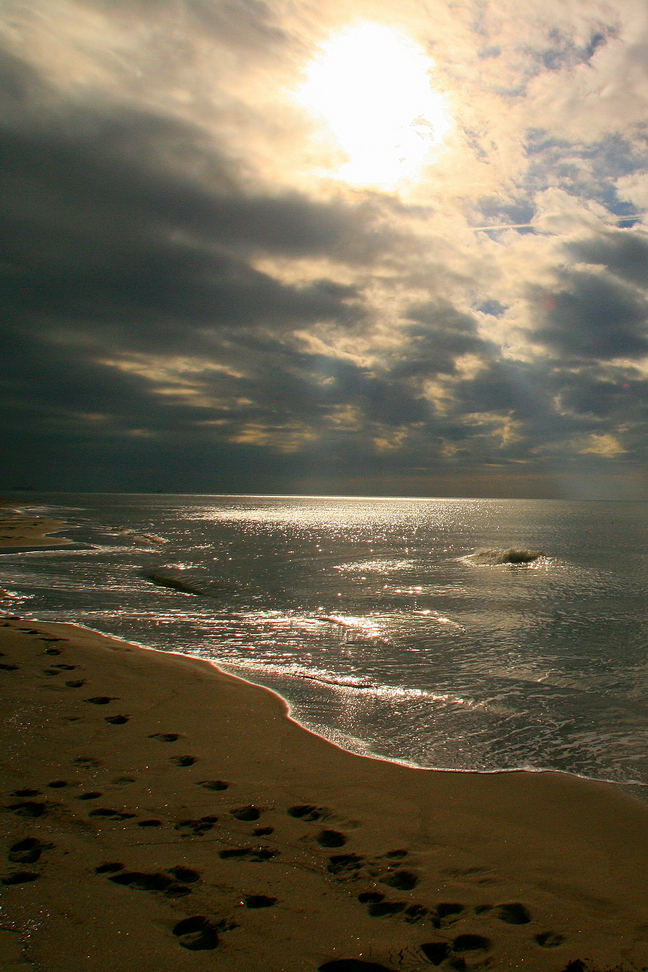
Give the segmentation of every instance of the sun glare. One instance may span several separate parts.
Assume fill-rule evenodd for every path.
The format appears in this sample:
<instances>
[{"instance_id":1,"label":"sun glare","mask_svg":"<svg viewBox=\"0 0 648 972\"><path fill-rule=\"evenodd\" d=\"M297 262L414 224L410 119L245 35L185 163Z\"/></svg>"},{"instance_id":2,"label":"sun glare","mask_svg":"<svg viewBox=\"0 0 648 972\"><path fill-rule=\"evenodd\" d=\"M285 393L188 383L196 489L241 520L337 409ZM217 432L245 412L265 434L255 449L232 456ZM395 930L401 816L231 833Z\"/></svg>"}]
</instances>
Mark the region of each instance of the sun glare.
<instances>
[{"instance_id":1,"label":"sun glare","mask_svg":"<svg viewBox=\"0 0 648 972\"><path fill-rule=\"evenodd\" d=\"M434 64L423 49L404 34L380 24L362 23L349 28L322 45L321 51L308 68L307 79L297 92L298 100L326 124L347 159L329 174L352 185L393 190L402 185L417 181L453 126L445 97L432 89L429 73Z\"/></svg>"}]
</instances>

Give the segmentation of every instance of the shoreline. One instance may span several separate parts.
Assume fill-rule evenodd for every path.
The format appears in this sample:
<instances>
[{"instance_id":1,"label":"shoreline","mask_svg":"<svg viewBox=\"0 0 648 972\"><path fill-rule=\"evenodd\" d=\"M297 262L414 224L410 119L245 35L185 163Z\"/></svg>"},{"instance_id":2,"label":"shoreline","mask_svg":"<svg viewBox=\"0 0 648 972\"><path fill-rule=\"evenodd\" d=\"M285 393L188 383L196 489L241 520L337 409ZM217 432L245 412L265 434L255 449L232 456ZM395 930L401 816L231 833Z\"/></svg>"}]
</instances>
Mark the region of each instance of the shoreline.
<instances>
[{"instance_id":1,"label":"shoreline","mask_svg":"<svg viewBox=\"0 0 648 972\"><path fill-rule=\"evenodd\" d=\"M613 786L557 773L515 771L489 774L417 769L376 757L353 755L294 722L282 697L201 659L149 649L70 624L9 617L0 620L1 679L5 687L2 724L4 853L0 931L2 968L66 972L151 972L151 955L157 972L218 969L224 972L330 972L346 972L342 959L371 963L383 969L470 968L524 969L551 972L578 970L636 969L648 964L648 809Z\"/></svg>"},{"instance_id":2,"label":"shoreline","mask_svg":"<svg viewBox=\"0 0 648 972\"><path fill-rule=\"evenodd\" d=\"M11 502L0 499L0 553L14 553L48 549L58 547L80 546L76 542L65 537L51 536L71 526L64 522L47 517L29 516Z\"/></svg>"},{"instance_id":3,"label":"shoreline","mask_svg":"<svg viewBox=\"0 0 648 972\"><path fill-rule=\"evenodd\" d=\"M57 621L35 618L27 618L17 615L13 616L0 612L0 626L4 620L15 620L29 624L62 625L140 650L182 660L194 661L205 665L219 674L274 696L283 708L286 719L298 728L344 753L364 759L373 760L424 772L450 774L465 774L473 776L487 776L509 774L549 775L582 781L583 783L610 787L624 794L626 798L648 809L648 792L645 800L633 794L633 788L643 788L648 790L648 783L620 781L594 778L565 770L529 767L511 767L491 769L468 769L451 767L424 766L402 759L381 755L368 750L356 751L306 725L293 715L290 701L277 690L238 673L233 670L236 666L230 663L220 664L216 661L184 652L152 647L142 642L132 641L79 622L71 621ZM24 552L32 548L20 548Z\"/></svg>"}]
</instances>

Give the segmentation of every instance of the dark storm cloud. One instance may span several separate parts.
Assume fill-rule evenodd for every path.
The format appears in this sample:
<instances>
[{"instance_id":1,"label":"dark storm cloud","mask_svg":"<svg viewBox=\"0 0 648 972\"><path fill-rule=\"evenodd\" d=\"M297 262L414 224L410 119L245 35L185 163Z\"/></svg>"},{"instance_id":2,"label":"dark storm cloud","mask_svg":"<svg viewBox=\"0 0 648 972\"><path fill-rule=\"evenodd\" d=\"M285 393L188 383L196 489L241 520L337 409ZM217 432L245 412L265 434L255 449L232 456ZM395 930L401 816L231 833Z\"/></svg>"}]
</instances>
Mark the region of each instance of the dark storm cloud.
<instances>
[{"instance_id":1,"label":"dark storm cloud","mask_svg":"<svg viewBox=\"0 0 648 972\"><path fill-rule=\"evenodd\" d=\"M325 405L353 405L360 408L368 421L382 423L391 427L426 421L430 415L430 408L426 400L412 392L404 385L390 378L372 375L368 369L337 359L313 356L308 363L310 372L324 381L317 396Z\"/></svg>"},{"instance_id":2,"label":"dark storm cloud","mask_svg":"<svg viewBox=\"0 0 648 972\"><path fill-rule=\"evenodd\" d=\"M107 321L131 326L140 334L158 321L161 341L169 322L204 324L295 326L324 318L348 319L349 311L343 301L354 292L327 281L301 286L285 286L248 265L254 254L351 256L371 260L383 245L374 232L372 207L312 201L295 192L274 196L244 193L237 183L235 168L201 128L172 117L124 106L56 104L56 111L42 109L55 97L34 70L11 57L4 58L5 92L11 104L0 125L0 178L3 184L2 213L3 293L13 315L76 321L78 326ZM202 181L193 175L194 165L209 176Z\"/></svg>"},{"instance_id":3,"label":"dark storm cloud","mask_svg":"<svg viewBox=\"0 0 648 972\"><path fill-rule=\"evenodd\" d=\"M361 4L297 4L256 0L54 0L10 0L0 68L0 336L2 340L0 430L6 444L5 483L24 481L18 453L40 481L54 469L53 487L296 490L310 469L321 476L354 474L361 492L367 476L389 493L406 465L416 470L461 469L469 479L479 464L525 465L572 449L614 457L631 448L641 456L648 400L640 359L648 352L648 246L640 234L614 233L563 243L560 232L583 231L592 200L621 216L635 210L615 192L639 192L622 179L648 169L646 145L636 131L563 125L584 89L590 104L600 95L594 79L620 53L615 13L599 25L599 7L577 0L574 17L559 4L529 6L529 30L496 3L468 5L476 19L469 30L453 12L435 26L435 68L456 114L457 130L411 197L320 179L330 160L319 155L316 120L300 113L288 96L322 40L368 10ZM532 223L535 213L549 217L530 235L466 233L466 225ZM402 12L403 30L410 15L420 37L433 35L418 4ZM614 358L635 358L636 367L610 364Z\"/></svg>"},{"instance_id":4,"label":"dark storm cloud","mask_svg":"<svg viewBox=\"0 0 648 972\"><path fill-rule=\"evenodd\" d=\"M254 336L242 338L240 347L250 352L245 358L249 372L247 377L236 382L237 394L261 403L257 411L246 407L241 416L247 420L251 417L260 418L269 413L276 421L299 417L320 426L339 406L350 406L357 409L366 421L392 426L398 426L427 421L430 416L429 403L414 391L388 375L375 375L369 369L339 357L301 353L295 349L270 340L260 341Z\"/></svg>"},{"instance_id":5,"label":"dark storm cloud","mask_svg":"<svg viewBox=\"0 0 648 972\"><path fill-rule=\"evenodd\" d=\"M402 346L398 355L400 359L391 369L392 378L407 379L455 371L457 358L468 353L486 356L493 352L492 345L478 336L475 319L447 304L430 302L410 307L406 313L407 319L413 323L404 328Z\"/></svg>"},{"instance_id":6,"label":"dark storm cloud","mask_svg":"<svg viewBox=\"0 0 648 972\"><path fill-rule=\"evenodd\" d=\"M625 231L587 240L570 243L566 248L577 261L604 265L614 274L642 288L648 287L648 238L633 232Z\"/></svg>"},{"instance_id":7,"label":"dark storm cloud","mask_svg":"<svg viewBox=\"0 0 648 972\"><path fill-rule=\"evenodd\" d=\"M567 374L563 376L560 391L560 406L586 422L593 419L595 423L603 420L612 419L619 424L644 422L648 414L648 381L621 369L597 369L593 371L588 369L576 374Z\"/></svg>"},{"instance_id":8,"label":"dark storm cloud","mask_svg":"<svg viewBox=\"0 0 648 972\"><path fill-rule=\"evenodd\" d=\"M250 266L241 254L251 251L317 253L332 252L349 230L353 215L298 199L222 198L165 173L145 172L140 160L130 165L120 156L112 157L74 139L0 131L0 170L6 189L0 235L3 251L3 293L14 314L76 320L82 325L105 321L133 325L135 344L142 343L137 334L159 321L161 341L168 322L220 325L297 325L331 317L347 319L350 313L342 301L354 292L325 281L300 287L281 284ZM139 156L147 155L146 126L135 116L128 127L129 139L139 132ZM111 132L119 144L121 132Z\"/></svg>"},{"instance_id":9,"label":"dark storm cloud","mask_svg":"<svg viewBox=\"0 0 648 972\"><path fill-rule=\"evenodd\" d=\"M492 362L474 378L468 381L463 381L456 389L465 412L487 413L492 412L509 414L516 419L533 423L541 416L546 422L546 416L551 412L552 384L547 367L544 363L530 363L498 360Z\"/></svg>"},{"instance_id":10,"label":"dark storm cloud","mask_svg":"<svg viewBox=\"0 0 648 972\"><path fill-rule=\"evenodd\" d=\"M644 296L610 275L584 271L571 270L561 273L559 287L543 298L537 295L537 302L545 306L544 321L535 331L533 337L557 353L588 359L638 358L648 353L648 303Z\"/></svg>"}]
</instances>

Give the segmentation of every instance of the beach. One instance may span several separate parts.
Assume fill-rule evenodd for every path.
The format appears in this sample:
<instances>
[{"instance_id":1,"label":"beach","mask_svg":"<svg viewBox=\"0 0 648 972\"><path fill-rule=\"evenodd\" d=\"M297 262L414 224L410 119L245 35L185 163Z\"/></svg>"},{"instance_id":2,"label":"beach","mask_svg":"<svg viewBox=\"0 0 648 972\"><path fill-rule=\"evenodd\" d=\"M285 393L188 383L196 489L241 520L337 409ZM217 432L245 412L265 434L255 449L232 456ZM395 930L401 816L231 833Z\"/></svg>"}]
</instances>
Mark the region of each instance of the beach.
<instances>
[{"instance_id":1,"label":"beach","mask_svg":"<svg viewBox=\"0 0 648 972\"><path fill-rule=\"evenodd\" d=\"M222 672L207 661L146 649L73 625L8 615L0 619L2 706L2 863L0 867L0 968L44 972L203 972L372 972L439 968L567 971L648 968L648 808L613 786L558 773L507 772L483 774L424 770L348 753L295 723L279 695Z\"/></svg>"},{"instance_id":2,"label":"beach","mask_svg":"<svg viewBox=\"0 0 648 972\"><path fill-rule=\"evenodd\" d=\"M74 545L74 541L65 538L51 535L60 532L65 526L62 522L46 517L29 517L7 502L0 499L0 551L5 553L35 550Z\"/></svg>"}]
</instances>

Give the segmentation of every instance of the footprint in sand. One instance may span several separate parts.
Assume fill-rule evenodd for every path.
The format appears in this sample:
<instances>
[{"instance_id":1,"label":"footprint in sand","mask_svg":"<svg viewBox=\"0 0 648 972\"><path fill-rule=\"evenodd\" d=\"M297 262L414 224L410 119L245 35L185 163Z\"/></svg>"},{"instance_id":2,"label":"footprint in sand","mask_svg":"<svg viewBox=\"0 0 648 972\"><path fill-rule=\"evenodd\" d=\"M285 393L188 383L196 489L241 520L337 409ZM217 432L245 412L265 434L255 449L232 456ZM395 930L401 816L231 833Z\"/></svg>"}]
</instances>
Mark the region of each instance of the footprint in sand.
<instances>
[{"instance_id":1,"label":"footprint in sand","mask_svg":"<svg viewBox=\"0 0 648 972\"><path fill-rule=\"evenodd\" d=\"M168 873L173 875L176 879L185 883L193 883L200 880L200 873L193 869L183 865L178 865L168 869Z\"/></svg>"},{"instance_id":2,"label":"footprint in sand","mask_svg":"<svg viewBox=\"0 0 648 972\"><path fill-rule=\"evenodd\" d=\"M156 733L151 735L147 738L156 739L161 742L172 743L183 737L179 734L175 733Z\"/></svg>"},{"instance_id":3,"label":"footprint in sand","mask_svg":"<svg viewBox=\"0 0 648 972\"><path fill-rule=\"evenodd\" d=\"M420 947L426 958L434 965L440 965L444 960L450 956L451 952L449 943L445 942L432 942L422 944Z\"/></svg>"},{"instance_id":4,"label":"footprint in sand","mask_svg":"<svg viewBox=\"0 0 648 972\"><path fill-rule=\"evenodd\" d=\"M528 909L521 903L515 902L513 903L508 903L497 906L494 912L494 916L509 924L525 924L531 922L531 915Z\"/></svg>"},{"instance_id":5,"label":"footprint in sand","mask_svg":"<svg viewBox=\"0 0 648 972\"><path fill-rule=\"evenodd\" d=\"M140 827L145 828L158 827L163 825L161 820L155 819L148 819L150 820L139 821L137 825Z\"/></svg>"},{"instance_id":6,"label":"footprint in sand","mask_svg":"<svg viewBox=\"0 0 648 972\"><path fill-rule=\"evenodd\" d=\"M361 869L364 863L363 857L353 853L337 855L329 856L329 863L327 866L327 871L333 874L346 876Z\"/></svg>"},{"instance_id":7,"label":"footprint in sand","mask_svg":"<svg viewBox=\"0 0 648 972\"><path fill-rule=\"evenodd\" d=\"M188 767L194 765L198 761L198 757L193 756L189 755L173 757L168 760L175 765L181 767Z\"/></svg>"},{"instance_id":8,"label":"footprint in sand","mask_svg":"<svg viewBox=\"0 0 648 972\"><path fill-rule=\"evenodd\" d=\"M262 812L256 807L252 805L247 806L230 810L229 813L238 820L248 822L258 820Z\"/></svg>"},{"instance_id":9,"label":"footprint in sand","mask_svg":"<svg viewBox=\"0 0 648 972\"><path fill-rule=\"evenodd\" d=\"M219 780L212 780L208 781L199 781L195 784L209 790L216 791L223 791L229 788L231 784L227 782Z\"/></svg>"},{"instance_id":10,"label":"footprint in sand","mask_svg":"<svg viewBox=\"0 0 648 972\"><path fill-rule=\"evenodd\" d=\"M107 879L116 884L129 887L138 890L162 893L165 897L172 898L182 897L191 894L191 889L179 883L173 878L161 872L156 872L120 871Z\"/></svg>"},{"instance_id":11,"label":"footprint in sand","mask_svg":"<svg viewBox=\"0 0 648 972\"><path fill-rule=\"evenodd\" d=\"M487 938L477 934L467 933L458 936L451 942L440 941L425 943L420 946L421 950L427 959L434 965L439 965L449 958L449 965L456 970L462 970L466 968L465 956L481 958L492 949L492 942Z\"/></svg>"},{"instance_id":12,"label":"footprint in sand","mask_svg":"<svg viewBox=\"0 0 648 972\"><path fill-rule=\"evenodd\" d=\"M86 684L86 680L74 680L70 681L66 681L65 684L67 687L74 688L80 688Z\"/></svg>"},{"instance_id":13,"label":"footprint in sand","mask_svg":"<svg viewBox=\"0 0 648 972\"><path fill-rule=\"evenodd\" d=\"M89 800L93 800L101 797L103 794L102 792L94 791L88 791L90 792L85 792L80 795L76 798L83 801Z\"/></svg>"},{"instance_id":14,"label":"footprint in sand","mask_svg":"<svg viewBox=\"0 0 648 972\"><path fill-rule=\"evenodd\" d=\"M467 907L462 904L455 902L441 902L436 905L432 921L436 928L440 928L453 923L466 913Z\"/></svg>"},{"instance_id":15,"label":"footprint in sand","mask_svg":"<svg viewBox=\"0 0 648 972\"><path fill-rule=\"evenodd\" d=\"M361 904L366 904L369 917L389 917L398 915L399 919L411 924L417 923L427 917L433 924L437 923L436 913L431 913L427 907L417 903L410 903L403 901L388 901L383 893L375 891L369 891L358 894L357 899Z\"/></svg>"},{"instance_id":16,"label":"footprint in sand","mask_svg":"<svg viewBox=\"0 0 648 972\"><path fill-rule=\"evenodd\" d=\"M245 906L250 909L257 909L271 907L276 903L277 898L264 895L253 895L245 898L244 899Z\"/></svg>"},{"instance_id":17,"label":"footprint in sand","mask_svg":"<svg viewBox=\"0 0 648 972\"><path fill-rule=\"evenodd\" d=\"M12 671L19 670L19 666L11 664L6 663L2 663L1 665L0 663L0 670L7 671Z\"/></svg>"},{"instance_id":18,"label":"footprint in sand","mask_svg":"<svg viewBox=\"0 0 648 972\"><path fill-rule=\"evenodd\" d=\"M564 943L565 939L561 934L550 932L546 932L536 935L534 939L539 946L545 948L552 948L560 946Z\"/></svg>"},{"instance_id":19,"label":"footprint in sand","mask_svg":"<svg viewBox=\"0 0 648 972\"><path fill-rule=\"evenodd\" d=\"M129 716L121 715L114 715L116 716L105 717L105 721L110 724L115 725L121 725L126 724L129 720Z\"/></svg>"},{"instance_id":20,"label":"footprint in sand","mask_svg":"<svg viewBox=\"0 0 648 972\"><path fill-rule=\"evenodd\" d=\"M218 820L217 816L210 815L197 819L188 819L182 820L175 824L175 829L181 832L183 836L193 835L200 836L212 829Z\"/></svg>"},{"instance_id":21,"label":"footprint in sand","mask_svg":"<svg viewBox=\"0 0 648 972\"><path fill-rule=\"evenodd\" d=\"M30 864L36 863L40 858L43 851L53 848L55 845L51 843L44 843L36 838L26 838L12 845L7 856L9 861L13 863Z\"/></svg>"},{"instance_id":22,"label":"footprint in sand","mask_svg":"<svg viewBox=\"0 0 648 972\"><path fill-rule=\"evenodd\" d=\"M412 872L405 870L399 870L380 878L381 883L385 884L398 890L411 890L419 884L419 877Z\"/></svg>"},{"instance_id":23,"label":"footprint in sand","mask_svg":"<svg viewBox=\"0 0 648 972\"><path fill-rule=\"evenodd\" d=\"M216 948L219 942L218 931L218 926L203 916L193 916L184 919L176 924L173 929L173 933L178 939L178 944L185 948L193 951L200 950L210 950Z\"/></svg>"},{"instance_id":24,"label":"footprint in sand","mask_svg":"<svg viewBox=\"0 0 648 972\"><path fill-rule=\"evenodd\" d=\"M48 809L48 805L44 803L29 801L8 805L7 809L16 814L24 817L35 818L45 815Z\"/></svg>"},{"instance_id":25,"label":"footprint in sand","mask_svg":"<svg viewBox=\"0 0 648 972\"><path fill-rule=\"evenodd\" d=\"M370 917L387 917L398 914L404 911L406 907L406 903L401 901L392 902L388 901L383 901L370 904L368 908L368 913Z\"/></svg>"},{"instance_id":26,"label":"footprint in sand","mask_svg":"<svg viewBox=\"0 0 648 972\"><path fill-rule=\"evenodd\" d=\"M327 808L310 805L297 805L292 807L288 808L287 813L291 816L295 818L310 822L326 818L331 815L331 811Z\"/></svg>"},{"instance_id":27,"label":"footprint in sand","mask_svg":"<svg viewBox=\"0 0 648 972\"><path fill-rule=\"evenodd\" d=\"M12 793L13 796L22 797L32 797L40 795L40 791L35 789L27 788L22 788L14 791Z\"/></svg>"},{"instance_id":28,"label":"footprint in sand","mask_svg":"<svg viewBox=\"0 0 648 972\"><path fill-rule=\"evenodd\" d=\"M7 886L25 884L34 881L40 877L39 873L33 872L19 871L21 872L16 872L1 879L1 883Z\"/></svg>"},{"instance_id":29,"label":"footprint in sand","mask_svg":"<svg viewBox=\"0 0 648 972\"><path fill-rule=\"evenodd\" d=\"M96 874L110 873L114 873L120 871L124 869L125 865L120 862L108 862L98 866L94 869Z\"/></svg>"},{"instance_id":30,"label":"footprint in sand","mask_svg":"<svg viewBox=\"0 0 648 972\"><path fill-rule=\"evenodd\" d=\"M117 697L100 696L96 696L84 700L85 702L90 703L96 705L104 705L109 703L114 700L118 700Z\"/></svg>"},{"instance_id":31,"label":"footprint in sand","mask_svg":"<svg viewBox=\"0 0 648 972\"><path fill-rule=\"evenodd\" d=\"M344 846L347 842L348 838L342 833L331 829L321 830L316 839L318 844L323 847L330 848L334 848Z\"/></svg>"},{"instance_id":32,"label":"footprint in sand","mask_svg":"<svg viewBox=\"0 0 648 972\"><path fill-rule=\"evenodd\" d=\"M138 814L114 810L110 808L96 808L88 814L91 817L104 818L116 821L121 821L133 818Z\"/></svg>"},{"instance_id":33,"label":"footprint in sand","mask_svg":"<svg viewBox=\"0 0 648 972\"><path fill-rule=\"evenodd\" d=\"M48 783L47 786L54 789L63 788L68 786L68 782L64 780L56 780Z\"/></svg>"}]
</instances>

